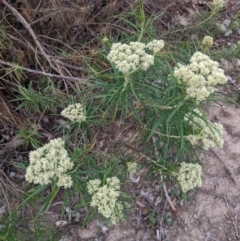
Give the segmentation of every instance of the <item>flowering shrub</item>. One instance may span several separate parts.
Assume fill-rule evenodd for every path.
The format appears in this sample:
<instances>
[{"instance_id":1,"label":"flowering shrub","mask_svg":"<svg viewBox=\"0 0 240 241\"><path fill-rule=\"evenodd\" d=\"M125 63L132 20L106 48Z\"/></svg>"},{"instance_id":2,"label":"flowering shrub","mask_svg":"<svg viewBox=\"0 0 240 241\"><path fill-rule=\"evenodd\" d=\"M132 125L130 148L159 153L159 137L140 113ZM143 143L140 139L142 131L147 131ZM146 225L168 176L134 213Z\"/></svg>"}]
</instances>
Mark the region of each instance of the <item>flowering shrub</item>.
<instances>
[{"instance_id":1,"label":"flowering shrub","mask_svg":"<svg viewBox=\"0 0 240 241\"><path fill-rule=\"evenodd\" d=\"M91 180L87 183L88 193L92 195L91 206L96 207L98 208L98 212L104 216L106 218L110 219L112 223L116 223L120 221L123 215L122 214L123 207L121 203L117 202L117 198L119 197L120 193L119 191L120 187L120 183L119 179L115 177L111 177L106 179L106 184L102 186L101 185L101 180L97 179Z\"/></svg>"},{"instance_id":2,"label":"flowering shrub","mask_svg":"<svg viewBox=\"0 0 240 241\"><path fill-rule=\"evenodd\" d=\"M201 177L202 167L198 164L186 163L184 161L181 165L180 169L178 173L178 177L177 178L183 192L186 192L196 187L201 187L202 185Z\"/></svg>"},{"instance_id":3,"label":"flowering shrub","mask_svg":"<svg viewBox=\"0 0 240 241\"><path fill-rule=\"evenodd\" d=\"M71 162L66 149L64 147L64 142L61 138L57 138L52 140L47 144L42 147L30 152L29 156L30 164L27 169L25 177L28 182L36 184L44 185L49 184L57 180L57 186L67 188L71 187L72 183L71 177L66 173L73 168L73 163Z\"/></svg>"},{"instance_id":4,"label":"flowering shrub","mask_svg":"<svg viewBox=\"0 0 240 241\"><path fill-rule=\"evenodd\" d=\"M224 84L227 82L227 78L224 74L223 69L219 68L218 62L212 60L206 55L200 52L196 52L190 59L190 64L185 66L186 65L179 64L174 70L174 75L177 79L179 84L184 85L186 89L186 99L191 98L196 99L197 102L201 102L211 95L215 90L215 86L218 84Z\"/></svg>"},{"instance_id":5,"label":"flowering shrub","mask_svg":"<svg viewBox=\"0 0 240 241\"><path fill-rule=\"evenodd\" d=\"M206 150L212 147L223 147L223 126L209 121L201 110L202 102L208 101L218 86L228 81L218 62L212 60L208 55L214 39L208 35L203 38L201 46L201 52L196 52L189 58L189 54L196 47L196 43L176 41L176 46L172 46L170 41L167 51L161 52L165 44L163 40L155 39L150 42L146 39L154 34L154 30L148 33L145 28L151 23L143 18L141 25L139 15L135 27L140 26L140 36L130 36L129 40L137 37L138 41L112 44L108 37L102 40L103 49L91 51L91 57L84 60L85 68L84 74L91 72L88 83L84 86L85 81L75 82L77 88L70 91L66 101L75 99L81 103L70 104L60 114L69 120L66 126L62 125L56 129L64 131L55 135L63 135L72 154L70 159L62 139L58 138L53 140L29 154L30 164L27 169L25 177L28 182L41 185L54 184L48 191L49 195L43 207L49 207L62 186L64 188L62 197L70 220L77 209L89 204L91 208L86 208L83 221L84 225L97 213L114 224L120 222L123 217L123 208L127 200L132 199L120 191L120 182L116 175L122 180L138 182L140 177L134 178L140 167L146 166L152 178L158 178L159 173L162 181L167 182L169 176L175 178L184 193L202 185L201 178L201 165L182 162L182 160L196 160L195 148L202 147ZM214 0L208 19L204 17L206 27L211 16L223 6L223 0ZM49 186L34 187L31 191L37 194ZM188 64L177 63L174 68L175 59L190 59ZM74 208L71 195L82 197ZM125 162L137 157L137 161ZM95 179L97 175L101 175L103 179ZM114 69L109 68L110 61ZM194 29L198 27L199 24L194 25ZM85 99L85 104L79 101ZM176 169L180 164L180 170ZM201 35L203 29L201 25Z\"/></svg>"},{"instance_id":6,"label":"flowering shrub","mask_svg":"<svg viewBox=\"0 0 240 241\"><path fill-rule=\"evenodd\" d=\"M75 103L77 104L70 105L61 112L61 115L69 119L74 122L78 122L80 123L86 121L86 113L85 113L83 105L79 103Z\"/></svg>"},{"instance_id":7,"label":"flowering shrub","mask_svg":"<svg viewBox=\"0 0 240 241\"><path fill-rule=\"evenodd\" d=\"M154 124L154 127L146 128L151 131L151 135L157 134L160 138L158 142L162 142L161 138L177 139L186 140L186 147L189 143L192 145L202 145L205 150L215 146L221 148L223 145L223 126L217 123L211 123L203 114L200 110L200 104L214 93L218 85L227 83L227 78L217 62L212 60L209 56L204 53L209 52L210 48L213 44L213 38L209 36L205 36L202 42L202 48L203 52L195 52L192 56L188 65L179 64L174 68L173 75L175 79L173 86L175 96L164 94L171 93L169 89L169 82L164 83L164 76L159 85L152 84L150 87L151 80L142 81L143 85L139 84L138 78L135 79L134 73L138 70L147 71L150 66L154 64L154 60L155 54L161 50L164 46L163 40L154 40L146 44L138 42L132 42L128 45L119 43L113 44L109 55L107 56L108 60L115 64L116 68L123 73L125 81L123 88L124 91L127 84L131 83L130 91L125 95L134 96L140 105L145 107L145 111L151 109L150 118L156 114L156 118L152 120L159 125ZM201 185L201 166L197 164L189 164L183 163L180 169L178 179L184 192ZM187 121L189 134L181 132L171 134L167 126L171 120L173 123L173 132L177 129L181 130ZM127 163L129 172L136 172L136 163ZM178 125L177 121L173 120L175 114L180 116L183 126ZM186 110L189 111L189 107L195 116L189 114L187 111L182 118L182 112ZM162 116L163 123L159 121L159 116ZM144 106L149 101L151 108L147 106ZM159 93L157 98L153 93ZM145 51L152 51L151 55ZM174 88L181 90L176 92ZM122 96L123 91L118 94ZM122 103L126 103L125 98ZM163 120L169 121L168 124ZM146 92L146 98L143 97ZM191 177L191 170L193 174ZM116 92L110 92L115 94Z\"/></svg>"}]
</instances>

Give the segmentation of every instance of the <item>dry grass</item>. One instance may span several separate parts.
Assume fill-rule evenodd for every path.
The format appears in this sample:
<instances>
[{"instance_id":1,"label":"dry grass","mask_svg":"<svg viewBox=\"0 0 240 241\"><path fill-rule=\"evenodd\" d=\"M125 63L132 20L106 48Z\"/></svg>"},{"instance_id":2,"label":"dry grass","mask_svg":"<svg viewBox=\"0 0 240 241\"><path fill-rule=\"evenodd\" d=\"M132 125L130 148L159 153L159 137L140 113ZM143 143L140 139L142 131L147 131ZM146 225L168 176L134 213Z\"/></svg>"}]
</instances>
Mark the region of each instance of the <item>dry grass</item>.
<instances>
[{"instance_id":1,"label":"dry grass","mask_svg":"<svg viewBox=\"0 0 240 241\"><path fill-rule=\"evenodd\" d=\"M12 127L16 127L21 128L25 126L25 124L21 116L18 115L12 108L8 102L4 100L4 96L3 96L0 91L0 122L4 127L7 130Z\"/></svg>"}]
</instances>

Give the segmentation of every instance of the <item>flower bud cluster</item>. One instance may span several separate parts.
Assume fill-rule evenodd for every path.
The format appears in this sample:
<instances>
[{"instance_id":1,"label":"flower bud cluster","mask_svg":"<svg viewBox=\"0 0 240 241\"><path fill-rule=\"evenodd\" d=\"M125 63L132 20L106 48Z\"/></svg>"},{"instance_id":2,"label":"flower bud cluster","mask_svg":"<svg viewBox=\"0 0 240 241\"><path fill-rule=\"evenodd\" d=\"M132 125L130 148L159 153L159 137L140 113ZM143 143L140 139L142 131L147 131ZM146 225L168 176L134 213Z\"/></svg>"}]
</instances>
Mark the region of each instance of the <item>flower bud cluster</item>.
<instances>
[{"instance_id":1,"label":"flower bud cluster","mask_svg":"<svg viewBox=\"0 0 240 241\"><path fill-rule=\"evenodd\" d=\"M135 162L128 162L127 165L128 172L135 173L137 172L137 163Z\"/></svg>"},{"instance_id":2,"label":"flower bud cluster","mask_svg":"<svg viewBox=\"0 0 240 241\"><path fill-rule=\"evenodd\" d=\"M213 44L213 38L209 36L205 36L202 41L203 48L204 47L209 49Z\"/></svg>"},{"instance_id":3,"label":"flower bud cluster","mask_svg":"<svg viewBox=\"0 0 240 241\"><path fill-rule=\"evenodd\" d=\"M61 112L61 115L69 119L74 122L78 122L80 123L86 121L86 113L85 113L83 105L79 103L75 103L77 104L70 105Z\"/></svg>"},{"instance_id":4,"label":"flower bud cluster","mask_svg":"<svg viewBox=\"0 0 240 241\"><path fill-rule=\"evenodd\" d=\"M187 98L193 98L200 102L206 99L209 95L215 91L215 86L219 84L224 84L227 82L227 78L224 74L223 69L219 68L218 62L212 60L206 55L200 52L196 52L190 59L190 64L185 66L181 64L174 68L174 76L178 79L178 83L186 86L186 90Z\"/></svg>"},{"instance_id":5,"label":"flower bud cluster","mask_svg":"<svg viewBox=\"0 0 240 241\"><path fill-rule=\"evenodd\" d=\"M61 138L57 138L52 140L47 144L42 147L30 152L29 156L30 164L27 169L25 177L27 182L37 184L44 185L52 183L53 181L57 181L57 186L67 188L71 187L72 183L71 177L66 173L73 168L73 163L71 162L66 149L64 147L64 142Z\"/></svg>"},{"instance_id":6,"label":"flower bud cluster","mask_svg":"<svg viewBox=\"0 0 240 241\"><path fill-rule=\"evenodd\" d=\"M87 185L88 193L92 195L91 206L96 207L98 208L98 212L104 216L106 218L110 219L112 223L116 223L120 221L123 217L122 213L123 207L121 203L117 202L117 198L119 197L120 193L119 188L120 190L120 182L118 178L116 177L106 178L106 184L102 186L101 185L101 180L98 179L90 180Z\"/></svg>"},{"instance_id":7,"label":"flower bud cluster","mask_svg":"<svg viewBox=\"0 0 240 241\"><path fill-rule=\"evenodd\" d=\"M155 54L161 50L163 49L164 45L164 41L162 40L154 40L150 42L146 45L146 49L147 48Z\"/></svg>"},{"instance_id":8,"label":"flower bud cluster","mask_svg":"<svg viewBox=\"0 0 240 241\"><path fill-rule=\"evenodd\" d=\"M185 193L190 190L196 187L200 187L202 186L202 182L201 177L202 167L198 164L187 163L183 162L181 165L180 170L179 170L177 179L180 185L183 192Z\"/></svg>"},{"instance_id":9,"label":"flower bud cluster","mask_svg":"<svg viewBox=\"0 0 240 241\"><path fill-rule=\"evenodd\" d=\"M197 115L198 116L194 116L190 121L190 116L187 114L185 118L185 121L189 121L189 124L192 126L194 134L189 135L185 137L192 145L196 145L199 141L201 141L205 150L207 150L212 147L217 147L222 148L224 142L223 139L223 126L220 124L216 123L212 123L209 121L203 120L203 114L200 110L196 109L194 109L194 111Z\"/></svg>"},{"instance_id":10,"label":"flower bud cluster","mask_svg":"<svg viewBox=\"0 0 240 241\"><path fill-rule=\"evenodd\" d=\"M146 46L144 43L138 42L132 42L128 45L129 44L114 43L111 48L111 50L107 57L108 60L116 65L116 68L124 74L128 74L138 69L147 70L154 62L154 56L146 53L145 49L147 48L155 53L163 48L164 44L163 40L153 40L153 41L149 43Z\"/></svg>"},{"instance_id":11,"label":"flower bud cluster","mask_svg":"<svg viewBox=\"0 0 240 241\"><path fill-rule=\"evenodd\" d=\"M217 9L221 9L224 5L224 1L222 0L213 0L213 1L212 5Z\"/></svg>"}]
</instances>

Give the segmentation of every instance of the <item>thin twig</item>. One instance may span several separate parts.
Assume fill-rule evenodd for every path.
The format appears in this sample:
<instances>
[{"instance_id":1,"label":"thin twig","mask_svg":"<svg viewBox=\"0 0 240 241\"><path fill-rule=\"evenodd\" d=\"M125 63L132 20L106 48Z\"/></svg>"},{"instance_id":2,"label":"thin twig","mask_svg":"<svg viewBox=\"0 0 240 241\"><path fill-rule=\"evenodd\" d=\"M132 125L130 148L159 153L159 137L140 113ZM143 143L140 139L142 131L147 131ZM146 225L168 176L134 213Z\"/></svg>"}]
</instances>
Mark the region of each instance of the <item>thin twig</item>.
<instances>
[{"instance_id":1,"label":"thin twig","mask_svg":"<svg viewBox=\"0 0 240 241\"><path fill-rule=\"evenodd\" d=\"M23 45L28 48L29 48L34 52L36 52L37 51L32 44L28 42L27 42L25 39L26 43L20 39L8 33L5 33L7 37L8 37L13 40Z\"/></svg>"},{"instance_id":2,"label":"thin twig","mask_svg":"<svg viewBox=\"0 0 240 241\"><path fill-rule=\"evenodd\" d=\"M42 55L42 53L36 50L32 44L25 40L26 42L26 43L20 39L10 34L6 33L7 36L13 40L23 45L28 48L29 48L34 52L38 54ZM50 55L49 56L50 58L54 58L54 62L55 62L64 66L68 67L68 68L80 71L84 69L85 68L81 67L74 66L71 64L66 63L57 58Z\"/></svg>"},{"instance_id":3,"label":"thin twig","mask_svg":"<svg viewBox=\"0 0 240 241\"><path fill-rule=\"evenodd\" d=\"M6 194L2 186L2 184L0 181L0 188L2 191L2 193L4 197L7 204L8 210L9 212L10 210L10 206L7 195ZM4 184L4 186L5 186L5 185Z\"/></svg>"},{"instance_id":4,"label":"thin twig","mask_svg":"<svg viewBox=\"0 0 240 241\"><path fill-rule=\"evenodd\" d=\"M82 70L85 68L74 66L73 65L60 61L62 60L56 59L55 60L56 62L62 65L72 69L78 70Z\"/></svg>"},{"instance_id":5,"label":"thin twig","mask_svg":"<svg viewBox=\"0 0 240 241\"><path fill-rule=\"evenodd\" d=\"M163 217L164 217L165 212L166 208L167 200L165 200L164 208L163 209L161 218L159 222L160 226L160 230L162 230ZM162 236L160 233L160 241L161 241L161 236Z\"/></svg>"},{"instance_id":6,"label":"thin twig","mask_svg":"<svg viewBox=\"0 0 240 241\"><path fill-rule=\"evenodd\" d=\"M18 125L21 123L17 123L20 121L16 121L12 113L9 109L9 108L6 103L0 95L1 105L0 103L1 109L1 117L3 116L4 119L6 119L3 114L3 110L4 110L8 113L7 115L11 117L11 121L12 119L13 121L17 126L21 126L22 125Z\"/></svg>"},{"instance_id":7,"label":"thin twig","mask_svg":"<svg viewBox=\"0 0 240 241\"><path fill-rule=\"evenodd\" d=\"M170 197L169 196L166 188L166 184L164 182L163 186L166 197L169 204L173 212L175 217L177 216L177 210L173 204Z\"/></svg>"},{"instance_id":8,"label":"thin twig","mask_svg":"<svg viewBox=\"0 0 240 241\"><path fill-rule=\"evenodd\" d=\"M12 182L11 181L4 172L4 171L0 169L1 177L4 176L5 179L3 181L2 177L0 180L0 184L2 182L4 185L4 187L13 193L17 196L20 196L21 192L23 195L24 193L25 192L15 187L16 185Z\"/></svg>"},{"instance_id":9,"label":"thin twig","mask_svg":"<svg viewBox=\"0 0 240 241\"><path fill-rule=\"evenodd\" d=\"M80 82L86 84L89 79L80 78L76 77L66 76L54 74L48 73L41 71L30 69L22 66L18 66L18 68L24 71L32 73L46 76L55 78L64 79L71 81L75 81ZM14 67L14 64L12 63L6 62L2 60L0 60L0 64L2 64L10 67Z\"/></svg>"}]
</instances>

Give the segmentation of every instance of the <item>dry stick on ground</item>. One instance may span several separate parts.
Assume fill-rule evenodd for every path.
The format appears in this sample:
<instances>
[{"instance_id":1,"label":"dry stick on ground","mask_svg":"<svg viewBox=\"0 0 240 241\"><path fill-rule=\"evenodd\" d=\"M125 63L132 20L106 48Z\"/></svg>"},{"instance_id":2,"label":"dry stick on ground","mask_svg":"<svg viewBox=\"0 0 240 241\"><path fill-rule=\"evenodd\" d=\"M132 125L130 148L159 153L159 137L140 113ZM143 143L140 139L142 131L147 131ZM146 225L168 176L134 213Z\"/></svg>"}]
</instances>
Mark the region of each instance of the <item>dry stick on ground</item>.
<instances>
[{"instance_id":1,"label":"dry stick on ground","mask_svg":"<svg viewBox=\"0 0 240 241\"><path fill-rule=\"evenodd\" d=\"M173 204L170 197L169 196L167 190L166 185L164 182L163 186L166 197L169 204L173 212L175 217L177 216L177 210Z\"/></svg>"},{"instance_id":2,"label":"dry stick on ground","mask_svg":"<svg viewBox=\"0 0 240 241\"><path fill-rule=\"evenodd\" d=\"M41 71L31 69L20 66L18 66L18 68L24 71L32 73L46 76L55 78L64 79L71 81L72 81L76 82L75 81L86 84L89 79L85 78L87 79L82 78L67 76L60 75L48 73ZM14 67L14 64L0 60L0 64L2 64L10 67Z\"/></svg>"},{"instance_id":3,"label":"dry stick on ground","mask_svg":"<svg viewBox=\"0 0 240 241\"><path fill-rule=\"evenodd\" d=\"M165 181L163 184L164 191L168 202L175 216L177 216L177 210L173 204L170 197L169 196L167 191ZM159 156L159 153L156 147L156 139L155 137L151 138L153 139L155 154L156 152L156 156ZM161 181L163 181L163 178L161 174Z\"/></svg>"},{"instance_id":4,"label":"dry stick on ground","mask_svg":"<svg viewBox=\"0 0 240 241\"><path fill-rule=\"evenodd\" d=\"M57 73L61 74L59 70L54 66L50 57L45 51L43 47L32 29L30 25L18 11L4 0L1 0L1 1L14 15L22 24L28 31L34 40L41 53L45 58L53 70L54 69Z\"/></svg>"}]
</instances>

